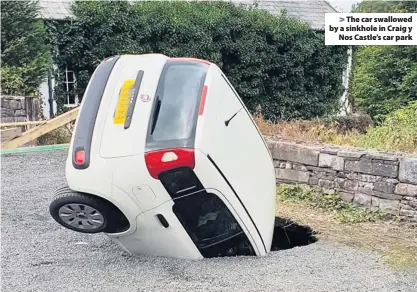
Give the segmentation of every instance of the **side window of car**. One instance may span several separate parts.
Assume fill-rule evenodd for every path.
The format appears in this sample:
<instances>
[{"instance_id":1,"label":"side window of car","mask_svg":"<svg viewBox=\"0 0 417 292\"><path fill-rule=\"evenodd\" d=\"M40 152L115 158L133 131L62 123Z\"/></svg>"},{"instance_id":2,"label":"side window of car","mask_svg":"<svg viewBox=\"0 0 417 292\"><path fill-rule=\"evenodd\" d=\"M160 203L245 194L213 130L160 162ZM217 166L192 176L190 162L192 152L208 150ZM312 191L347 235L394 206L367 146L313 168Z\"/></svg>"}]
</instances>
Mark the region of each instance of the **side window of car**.
<instances>
[{"instance_id":1,"label":"side window of car","mask_svg":"<svg viewBox=\"0 0 417 292\"><path fill-rule=\"evenodd\" d=\"M160 144L170 141L191 139L195 130L197 118L199 103L207 71L207 67L192 63L176 63L167 64L162 73L157 88L153 113L151 114L150 125L148 132L148 139L154 143Z\"/></svg>"}]
</instances>

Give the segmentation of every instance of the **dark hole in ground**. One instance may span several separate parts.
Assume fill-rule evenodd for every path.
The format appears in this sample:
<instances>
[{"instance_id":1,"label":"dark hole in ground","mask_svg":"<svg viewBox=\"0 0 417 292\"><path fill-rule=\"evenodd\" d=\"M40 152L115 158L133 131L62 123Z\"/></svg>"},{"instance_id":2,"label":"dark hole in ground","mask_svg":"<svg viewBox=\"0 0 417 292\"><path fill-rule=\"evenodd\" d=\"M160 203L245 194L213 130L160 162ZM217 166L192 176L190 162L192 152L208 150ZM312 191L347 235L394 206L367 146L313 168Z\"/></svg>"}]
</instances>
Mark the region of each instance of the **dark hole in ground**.
<instances>
[{"instance_id":1,"label":"dark hole in ground","mask_svg":"<svg viewBox=\"0 0 417 292\"><path fill-rule=\"evenodd\" d=\"M286 218L275 217L275 225L272 244L271 250L274 251L289 249L298 246L305 246L313 243L318 240L315 235L317 233L307 226L298 225L298 224L291 220Z\"/></svg>"}]
</instances>

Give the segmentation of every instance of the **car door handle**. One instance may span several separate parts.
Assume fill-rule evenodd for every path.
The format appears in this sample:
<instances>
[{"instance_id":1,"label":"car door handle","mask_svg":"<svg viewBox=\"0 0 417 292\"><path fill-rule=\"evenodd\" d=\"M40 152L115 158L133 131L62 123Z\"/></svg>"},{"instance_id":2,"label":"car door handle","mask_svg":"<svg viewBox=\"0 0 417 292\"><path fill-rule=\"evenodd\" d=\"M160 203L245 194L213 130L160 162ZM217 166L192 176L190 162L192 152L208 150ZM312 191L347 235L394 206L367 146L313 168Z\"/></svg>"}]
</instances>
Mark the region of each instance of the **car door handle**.
<instances>
[{"instance_id":1,"label":"car door handle","mask_svg":"<svg viewBox=\"0 0 417 292\"><path fill-rule=\"evenodd\" d=\"M162 224L163 227L167 228L169 227L169 223L168 222L162 214L157 214L156 216L161 224Z\"/></svg>"}]
</instances>

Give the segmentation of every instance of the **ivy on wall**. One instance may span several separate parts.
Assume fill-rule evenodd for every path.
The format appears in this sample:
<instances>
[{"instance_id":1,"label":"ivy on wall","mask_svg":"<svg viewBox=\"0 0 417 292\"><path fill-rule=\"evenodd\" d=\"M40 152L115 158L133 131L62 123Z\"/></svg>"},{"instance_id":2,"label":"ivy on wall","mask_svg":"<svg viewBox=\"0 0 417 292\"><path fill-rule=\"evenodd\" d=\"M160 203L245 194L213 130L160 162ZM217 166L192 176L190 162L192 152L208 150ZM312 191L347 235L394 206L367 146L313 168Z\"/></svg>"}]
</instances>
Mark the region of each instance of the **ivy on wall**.
<instances>
[{"instance_id":1,"label":"ivy on wall","mask_svg":"<svg viewBox=\"0 0 417 292\"><path fill-rule=\"evenodd\" d=\"M125 1L77 1L72 8L77 20L70 22L48 22L48 30L57 50L56 54L56 62L61 72L67 65L75 71L77 78L77 94L81 97L96 66L106 57L118 54L162 53L172 57L194 57L206 59L217 64L228 77L250 110L260 106L265 117L269 119L310 118L333 113L338 107L339 98L343 92L342 83L342 75L347 63L347 48L339 46L324 46L324 34L312 30L306 25L284 15L276 17L264 11L256 10L247 10L225 2L148 2L139 1L133 4ZM57 88L57 97L63 88Z\"/></svg>"}]
</instances>

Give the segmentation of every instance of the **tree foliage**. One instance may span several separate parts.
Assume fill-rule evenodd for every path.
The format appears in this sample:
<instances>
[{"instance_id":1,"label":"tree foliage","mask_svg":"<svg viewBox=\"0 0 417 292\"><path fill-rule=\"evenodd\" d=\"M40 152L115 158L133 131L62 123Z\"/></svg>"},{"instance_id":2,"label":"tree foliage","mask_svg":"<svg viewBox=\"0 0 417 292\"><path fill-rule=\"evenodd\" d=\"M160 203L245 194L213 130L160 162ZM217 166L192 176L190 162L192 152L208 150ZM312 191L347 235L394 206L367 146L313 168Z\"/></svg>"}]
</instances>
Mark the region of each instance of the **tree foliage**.
<instances>
[{"instance_id":1,"label":"tree foliage","mask_svg":"<svg viewBox=\"0 0 417 292\"><path fill-rule=\"evenodd\" d=\"M8 94L31 94L35 93L45 77L46 71L51 64L50 52L47 40L47 35L43 25L43 21L37 18L38 5L36 1L3 1L1 4L1 58L2 92Z\"/></svg>"},{"instance_id":2,"label":"tree foliage","mask_svg":"<svg viewBox=\"0 0 417 292\"><path fill-rule=\"evenodd\" d=\"M417 1L391 1L383 0L385 1L378 0L380 1L363 1L356 5L353 12L360 13L412 13L417 11Z\"/></svg>"},{"instance_id":3,"label":"tree foliage","mask_svg":"<svg viewBox=\"0 0 417 292\"><path fill-rule=\"evenodd\" d=\"M323 34L312 30L306 25L284 15L274 17L266 12L254 9L249 11L226 2L199 3L195 2L149 2L139 1L133 4L123 1L79 1L72 7L77 20L72 23L50 23L49 30L55 38L59 52L57 61L59 68L70 67L77 73L77 93L81 97L95 68L104 58L111 55L129 53L162 53L172 57L194 57L206 59L217 64L228 77L248 107L253 111L259 104L268 119L284 118L309 118L333 112L338 106L338 100L342 93L342 74L347 61L346 48L337 46L325 46Z\"/></svg>"},{"instance_id":4,"label":"tree foliage","mask_svg":"<svg viewBox=\"0 0 417 292\"><path fill-rule=\"evenodd\" d=\"M376 120L382 120L389 113L408 104L411 100L417 100L417 46L363 46L355 49L354 62L350 94L353 99L356 106L361 110L368 113ZM354 12L417 12L417 1L362 1Z\"/></svg>"}]
</instances>

